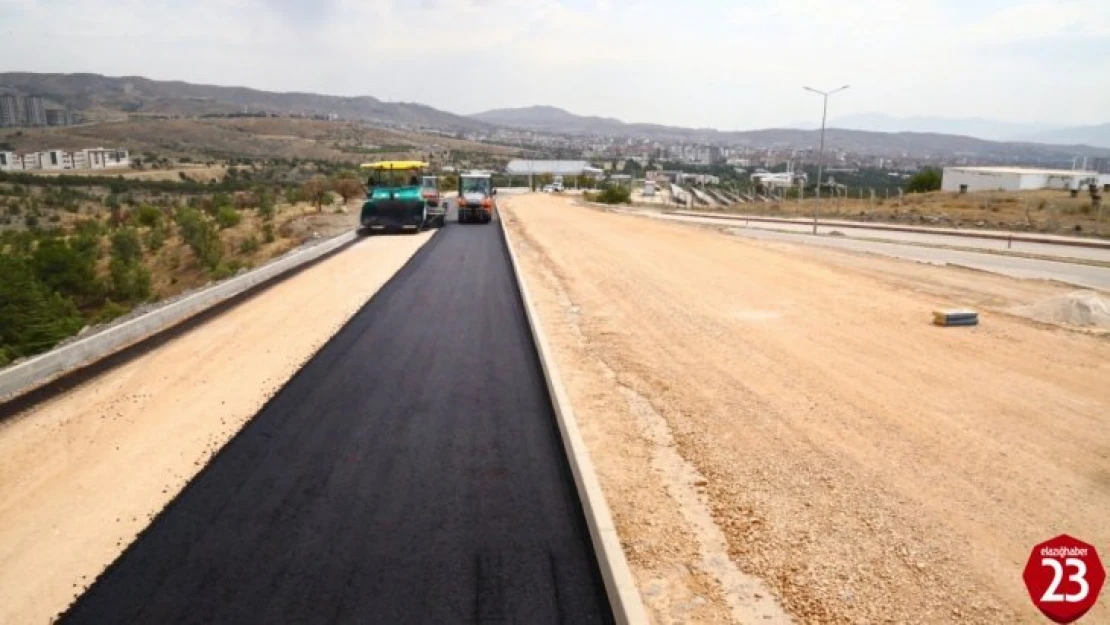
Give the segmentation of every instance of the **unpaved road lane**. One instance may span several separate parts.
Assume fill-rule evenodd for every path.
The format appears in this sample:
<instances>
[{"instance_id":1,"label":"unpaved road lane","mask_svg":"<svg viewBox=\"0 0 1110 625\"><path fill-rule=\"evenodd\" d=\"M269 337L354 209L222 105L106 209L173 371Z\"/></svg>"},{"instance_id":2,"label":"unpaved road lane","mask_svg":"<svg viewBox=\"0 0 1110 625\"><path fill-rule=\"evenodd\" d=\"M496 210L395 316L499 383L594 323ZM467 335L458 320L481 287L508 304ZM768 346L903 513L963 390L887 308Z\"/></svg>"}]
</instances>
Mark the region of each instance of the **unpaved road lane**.
<instances>
[{"instance_id":1,"label":"unpaved road lane","mask_svg":"<svg viewBox=\"0 0 1110 625\"><path fill-rule=\"evenodd\" d=\"M364 240L262 291L162 345L22 413L0 423L0 623L44 623L67 607L209 460L252 416L432 235Z\"/></svg>"},{"instance_id":2,"label":"unpaved road lane","mask_svg":"<svg viewBox=\"0 0 1110 625\"><path fill-rule=\"evenodd\" d=\"M645 601L659 622L768 622L747 615L765 609L767 594L737 572L760 578L798 622L1040 623L1020 577L1032 545L1066 531L1099 546L1110 545L1110 385L1110 343L1103 337L1036 324L1001 312L1006 308L1071 291L1049 283L787 244L748 241L703 228L582 208L556 197L514 197L505 213L602 483ZM980 306L983 322L978 328L941 329L930 324L934 306ZM1093 622L1110 622L1110 603L1102 602L1087 618Z\"/></svg>"},{"instance_id":3,"label":"unpaved road lane","mask_svg":"<svg viewBox=\"0 0 1110 625\"><path fill-rule=\"evenodd\" d=\"M68 613L65 623L494 623L607 623L611 617L498 225L468 226L452 224L438 234L247 425Z\"/></svg>"}]
</instances>

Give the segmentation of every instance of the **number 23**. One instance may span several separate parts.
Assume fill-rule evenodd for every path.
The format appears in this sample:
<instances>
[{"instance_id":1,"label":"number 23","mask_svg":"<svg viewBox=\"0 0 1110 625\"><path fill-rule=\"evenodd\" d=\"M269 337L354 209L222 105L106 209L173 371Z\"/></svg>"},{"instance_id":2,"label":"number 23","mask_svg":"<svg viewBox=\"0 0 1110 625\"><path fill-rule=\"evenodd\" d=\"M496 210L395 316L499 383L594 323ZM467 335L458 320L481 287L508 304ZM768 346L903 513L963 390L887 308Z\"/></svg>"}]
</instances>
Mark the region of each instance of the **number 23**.
<instances>
[{"instance_id":1,"label":"number 23","mask_svg":"<svg viewBox=\"0 0 1110 625\"><path fill-rule=\"evenodd\" d=\"M1085 563L1081 560L1074 558L1065 559L1065 566L1074 567L1076 573L1068 577L1068 580L1077 583L1080 587L1080 592L1073 595L1058 594L1058 590L1064 575L1064 569L1059 560L1051 558L1042 558L1042 565L1052 568L1054 572L1053 580L1040 600L1046 602L1059 602L1074 603L1082 601L1089 595L1089 585L1085 578L1087 571Z\"/></svg>"}]
</instances>

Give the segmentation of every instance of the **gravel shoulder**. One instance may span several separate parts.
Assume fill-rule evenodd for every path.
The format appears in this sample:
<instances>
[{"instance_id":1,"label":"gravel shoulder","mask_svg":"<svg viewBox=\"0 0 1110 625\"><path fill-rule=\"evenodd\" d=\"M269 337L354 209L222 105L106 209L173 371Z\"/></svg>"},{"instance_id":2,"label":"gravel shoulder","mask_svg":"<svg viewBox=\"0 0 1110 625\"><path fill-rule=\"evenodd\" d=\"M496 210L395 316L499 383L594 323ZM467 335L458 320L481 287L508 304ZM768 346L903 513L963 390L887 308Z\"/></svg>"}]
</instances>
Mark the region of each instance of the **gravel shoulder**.
<instances>
[{"instance_id":1,"label":"gravel shoulder","mask_svg":"<svg viewBox=\"0 0 1110 625\"><path fill-rule=\"evenodd\" d=\"M789 244L747 241L706 229L574 206L565 199L531 195L504 200L502 210L523 262L637 580L655 622L1043 622L1022 585L1021 572L1032 545L1066 531L1098 546L1110 545L1110 385L1110 346L1105 335L1030 321L1009 311L1072 292L1057 284ZM934 307L978 306L983 323L977 328L943 329L930 325ZM1110 606L1102 601L1087 618L1110 621Z\"/></svg>"},{"instance_id":2,"label":"gravel shoulder","mask_svg":"<svg viewBox=\"0 0 1110 625\"><path fill-rule=\"evenodd\" d=\"M0 425L0 599L0 623L44 623L65 608L132 542L148 523L298 369L433 235L429 232L415 236L369 238L280 283L160 347Z\"/></svg>"}]
</instances>

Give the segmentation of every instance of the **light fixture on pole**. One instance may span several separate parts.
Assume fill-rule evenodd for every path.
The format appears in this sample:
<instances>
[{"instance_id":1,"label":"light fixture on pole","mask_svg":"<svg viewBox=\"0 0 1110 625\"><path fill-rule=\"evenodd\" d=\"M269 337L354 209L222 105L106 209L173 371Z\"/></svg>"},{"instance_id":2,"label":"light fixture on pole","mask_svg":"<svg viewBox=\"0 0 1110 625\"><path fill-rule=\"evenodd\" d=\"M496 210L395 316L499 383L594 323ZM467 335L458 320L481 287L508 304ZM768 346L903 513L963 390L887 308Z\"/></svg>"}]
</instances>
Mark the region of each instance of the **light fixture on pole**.
<instances>
[{"instance_id":1,"label":"light fixture on pole","mask_svg":"<svg viewBox=\"0 0 1110 625\"><path fill-rule=\"evenodd\" d=\"M814 206L814 211L813 234L817 234L820 199L821 199L820 188L822 183L823 167L823 158L827 110L827 104L829 96L849 88L849 85L845 85L837 89L826 92L811 88L807 86L803 87L805 90L819 94L823 97L823 108L818 163L818 171L816 191L816 200Z\"/></svg>"}]
</instances>

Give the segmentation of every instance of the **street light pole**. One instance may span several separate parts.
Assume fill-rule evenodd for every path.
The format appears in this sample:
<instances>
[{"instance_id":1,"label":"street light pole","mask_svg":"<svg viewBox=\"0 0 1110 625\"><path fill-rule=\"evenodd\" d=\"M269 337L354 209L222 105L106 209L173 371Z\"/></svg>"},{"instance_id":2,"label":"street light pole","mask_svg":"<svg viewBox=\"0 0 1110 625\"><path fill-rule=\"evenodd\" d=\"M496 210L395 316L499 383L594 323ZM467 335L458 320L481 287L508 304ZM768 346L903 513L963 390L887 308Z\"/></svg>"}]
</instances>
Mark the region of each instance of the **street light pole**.
<instances>
[{"instance_id":1,"label":"street light pole","mask_svg":"<svg viewBox=\"0 0 1110 625\"><path fill-rule=\"evenodd\" d=\"M837 89L827 92L817 90L807 86L803 89L819 94L823 97L823 108L818 163L818 171L814 209L813 234L816 235L818 226L819 210L821 198L820 187L822 182L824 158L823 156L824 148L828 97L834 94L849 88L849 85L845 85Z\"/></svg>"}]
</instances>

